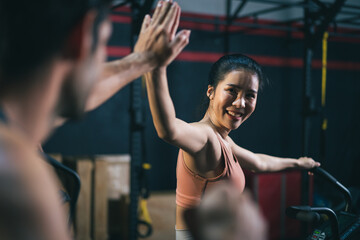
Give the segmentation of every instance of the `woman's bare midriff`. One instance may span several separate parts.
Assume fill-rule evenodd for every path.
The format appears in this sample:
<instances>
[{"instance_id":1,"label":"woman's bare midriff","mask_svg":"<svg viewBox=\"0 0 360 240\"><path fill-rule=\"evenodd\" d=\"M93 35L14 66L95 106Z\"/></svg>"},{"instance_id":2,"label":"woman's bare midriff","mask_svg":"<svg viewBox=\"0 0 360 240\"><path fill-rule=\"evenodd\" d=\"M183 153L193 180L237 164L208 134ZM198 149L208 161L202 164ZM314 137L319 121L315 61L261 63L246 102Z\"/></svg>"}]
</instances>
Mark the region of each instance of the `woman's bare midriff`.
<instances>
[{"instance_id":1,"label":"woman's bare midriff","mask_svg":"<svg viewBox=\"0 0 360 240\"><path fill-rule=\"evenodd\" d=\"M187 208L182 207L177 205L176 208L176 229L180 230L187 229L188 229L188 228L184 220L183 215L183 214L186 209Z\"/></svg>"}]
</instances>

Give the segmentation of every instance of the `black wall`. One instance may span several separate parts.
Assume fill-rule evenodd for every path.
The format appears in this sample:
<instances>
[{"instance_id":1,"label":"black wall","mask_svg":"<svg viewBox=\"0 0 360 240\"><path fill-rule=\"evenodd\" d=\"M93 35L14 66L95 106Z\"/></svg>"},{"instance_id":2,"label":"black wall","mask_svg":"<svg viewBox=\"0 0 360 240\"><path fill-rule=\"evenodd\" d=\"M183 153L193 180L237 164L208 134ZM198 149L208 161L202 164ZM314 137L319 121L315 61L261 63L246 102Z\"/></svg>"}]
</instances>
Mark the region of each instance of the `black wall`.
<instances>
[{"instance_id":1,"label":"black wall","mask_svg":"<svg viewBox=\"0 0 360 240\"><path fill-rule=\"evenodd\" d=\"M265 63L264 68L270 82L259 95L257 108L252 117L235 131L230 134L238 144L252 151L286 157L300 157L302 140L302 68L298 66L292 67L276 67ZM360 186L358 171L360 167L360 128L359 124L360 114L360 69L347 69L328 69L327 88L327 104L325 112L328 119L328 129L326 135L326 158L322 165L347 186L354 185ZM61 153L65 155L83 155L129 153L129 87L125 87L101 107L89 113L82 122L69 122L55 131L44 147L46 152ZM208 72L212 63L205 62L175 61L168 69L169 86L178 117L189 122L200 120L199 113L199 106L205 95ZM158 138L154 129L148 105L145 103L146 115L146 158L152 165L150 184L152 190L174 189L176 185L175 174L177 149L167 144ZM262 56L271 56L301 59L303 54L303 39L286 37L254 34L231 34L230 51ZM184 51L222 53L224 46L222 34L216 31L206 31L193 29L190 44ZM360 65L360 42L333 41L330 37L328 49L328 61L350 62ZM114 33L108 45L113 46L129 46L130 25L122 23L114 23ZM310 156L319 159L320 115L312 117ZM316 102L316 106L320 106L321 82L321 69L316 67L313 71L313 86ZM315 52L315 59L321 59L321 44Z\"/></svg>"}]
</instances>

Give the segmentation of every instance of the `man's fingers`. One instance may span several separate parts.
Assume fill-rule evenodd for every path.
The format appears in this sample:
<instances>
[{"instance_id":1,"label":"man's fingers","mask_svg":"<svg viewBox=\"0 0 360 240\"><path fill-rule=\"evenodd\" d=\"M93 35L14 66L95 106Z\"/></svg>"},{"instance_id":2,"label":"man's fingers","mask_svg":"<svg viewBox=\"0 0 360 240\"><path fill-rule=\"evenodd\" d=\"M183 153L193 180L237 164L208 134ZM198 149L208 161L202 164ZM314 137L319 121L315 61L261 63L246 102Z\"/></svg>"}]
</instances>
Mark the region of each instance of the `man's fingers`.
<instances>
[{"instance_id":1,"label":"man's fingers","mask_svg":"<svg viewBox=\"0 0 360 240\"><path fill-rule=\"evenodd\" d=\"M151 19L149 15L147 15L149 14L145 15L144 20L143 20L141 28L140 33L144 32L150 24Z\"/></svg>"},{"instance_id":2,"label":"man's fingers","mask_svg":"<svg viewBox=\"0 0 360 240\"><path fill-rule=\"evenodd\" d=\"M156 25L160 25L164 20L167 15L173 4L171 2L167 1L162 3L160 7L158 15L157 13L155 20L153 17L153 21L152 24L156 26Z\"/></svg>"}]
</instances>

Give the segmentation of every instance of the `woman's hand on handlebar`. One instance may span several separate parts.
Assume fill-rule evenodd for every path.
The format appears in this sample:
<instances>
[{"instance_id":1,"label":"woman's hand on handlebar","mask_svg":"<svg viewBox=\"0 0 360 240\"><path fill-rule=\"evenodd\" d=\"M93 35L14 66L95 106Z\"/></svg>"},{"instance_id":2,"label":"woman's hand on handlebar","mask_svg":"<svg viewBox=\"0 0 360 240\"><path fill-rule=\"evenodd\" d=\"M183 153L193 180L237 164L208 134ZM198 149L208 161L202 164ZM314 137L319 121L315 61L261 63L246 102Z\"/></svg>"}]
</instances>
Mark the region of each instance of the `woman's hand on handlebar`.
<instances>
[{"instance_id":1,"label":"woman's hand on handlebar","mask_svg":"<svg viewBox=\"0 0 360 240\"><path fill-rule=\"evenodd\" d=\"M311 158L305 157L300 157L298 160L298 165L300 169L309 169L313 168L318 167L321 165L319 164L321 163L317 162Z\"/></svg>"}]
</instances>

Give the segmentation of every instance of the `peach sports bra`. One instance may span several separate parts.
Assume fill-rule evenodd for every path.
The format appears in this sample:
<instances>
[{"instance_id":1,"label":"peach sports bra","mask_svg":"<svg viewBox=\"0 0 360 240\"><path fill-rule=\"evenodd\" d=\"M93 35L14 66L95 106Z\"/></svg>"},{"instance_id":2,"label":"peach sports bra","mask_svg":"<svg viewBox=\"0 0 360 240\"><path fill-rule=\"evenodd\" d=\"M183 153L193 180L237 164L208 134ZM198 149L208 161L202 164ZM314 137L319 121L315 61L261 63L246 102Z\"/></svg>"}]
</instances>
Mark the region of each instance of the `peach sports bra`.
<instances>
[{"instance_id":1,"label":"peach sports bra","mask_svg":"<svg viewBox=\"0 0 360 240\"><path fill-rule=\"evenodd\" d=\"M245 178L241 166L229 147L224 143L219 134L216 134L221 145L222 157L224 161L224 168L223 172L219 175L213 178L205 178L197 174L192 171L187 167L183 158L183 150L179 150L176 173L177 175L176 203L177 205L185 208L189 208L197 206L200 202L207 189L212 187L221 181L226 180L231 180L241 193L244 189L245 185Z\"/></svg>"}]
</instances>

